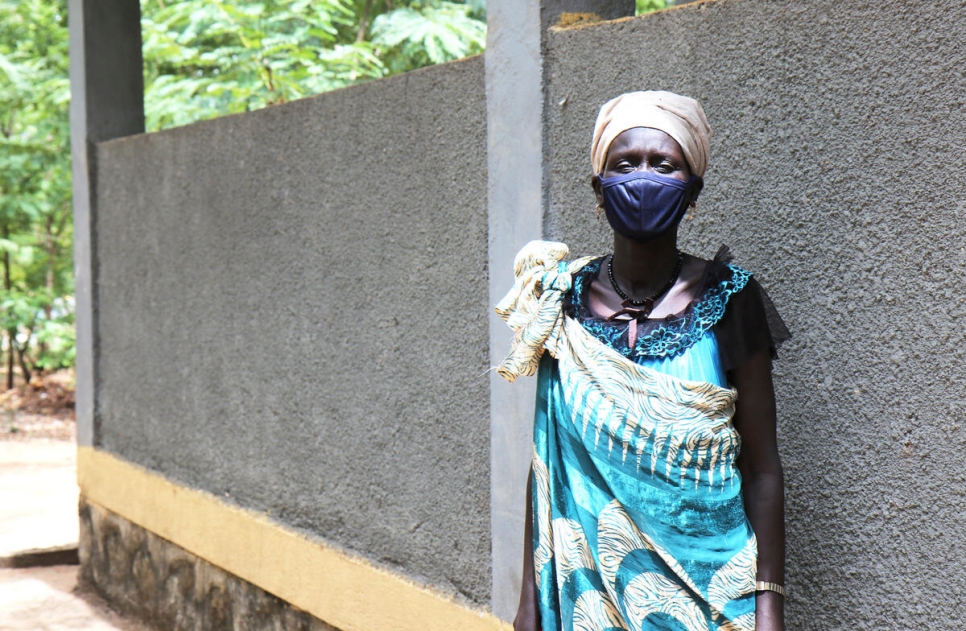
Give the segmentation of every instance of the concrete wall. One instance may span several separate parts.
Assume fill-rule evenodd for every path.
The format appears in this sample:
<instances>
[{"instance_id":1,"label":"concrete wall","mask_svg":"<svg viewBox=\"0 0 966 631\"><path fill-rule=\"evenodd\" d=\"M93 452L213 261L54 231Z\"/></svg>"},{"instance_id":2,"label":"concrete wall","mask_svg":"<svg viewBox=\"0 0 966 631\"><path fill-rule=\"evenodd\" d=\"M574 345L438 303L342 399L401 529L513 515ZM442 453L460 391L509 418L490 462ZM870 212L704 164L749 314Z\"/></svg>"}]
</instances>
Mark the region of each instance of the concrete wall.
<instances>
[{"instance_id":1,"label":"concrete wall","mask_svg":"<svg viewBox=\"0 0 966 631\"><path fill-rule=\"evenodd\" d=\"M490 384L488 378L487 137L483 60L476 58L245 115L97 144L93 183L98 349L95 443L99 448L313 534L481 605L490 601L491 498L519 496L523 489L490 486ZM573 255L610 251L607 223L594 221L588 153L598 105L622 91L664 87L702 100L715 131L711 166L696 216L681 228L684 249L707 257L728 242L742 264L757 272L795 334L775 364L782 447L787 476L789 629L959 628L966 583L966 475L961 464L966 438L963 396L966 179L966 80L961 69L966 20L960 0L913 4L900 0L712 0L638 18L549 33L542 75L547 89L545 235L571 243ZM494 559L493 572L507 572L507 562ZM492 278L502 292L510 278Z\"/></svg>"},{"instance_id":2,"label":"concrete wall","mask_svg":"<svg viewBox=\"0 0 966 631\"><path fill-rule=\"evenodd\" d=\"M787 473L789 629L954 629L962 626L962 594L966 593L966 473L966 415L963 410L966 306L962 283L966 261L966 80L961 42L966 41L966 16L961 1L719 0L625 21L552 33L549 39L550 209L544 221L549 236L571 243L574 254L609 252L606 222L596 223L590 186L589 146L596 109L609 97L628 90L661 88L692 95L703 103L714 131L711 165L695 217L681 228L684 248L710 257L721 243L731 244L740 263L757 272L795 335L776 364L781 447Z\"/></svg>"},{"instance_id":3,"label":"concrete wall","mask_svg":"<svg viewBox=\"0 0 966 631\"><path fill-rule=\"evenodd\" d=\"M488 603L490 584L487 298L486 137L483 59L479 57L259 111L97 145L96 242L100 344L95 445L190 486L214 493L477 603Z\"/></svg>"}]
</instances>

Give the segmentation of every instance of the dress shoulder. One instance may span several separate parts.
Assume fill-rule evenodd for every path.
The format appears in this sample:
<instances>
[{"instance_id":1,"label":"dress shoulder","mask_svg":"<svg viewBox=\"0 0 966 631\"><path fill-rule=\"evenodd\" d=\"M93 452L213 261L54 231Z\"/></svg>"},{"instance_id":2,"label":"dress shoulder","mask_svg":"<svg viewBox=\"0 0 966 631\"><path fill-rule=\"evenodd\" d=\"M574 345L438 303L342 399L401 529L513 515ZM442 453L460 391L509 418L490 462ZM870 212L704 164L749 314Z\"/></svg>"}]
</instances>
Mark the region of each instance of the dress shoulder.
<instances>
[{"instance_id":1,"label":"dress shoulder","mask_svg":"<svg viewBox=\"0 0 966 631\"><path fill-rule=\"evenodd\" d=\"M737 368L750 358L763 350L768 349L773 359L777 357L777 350L783 342L790 338L791 334L768 295L754 276L747 272L748 277L741 290L732 294L724 314L713 328L717 339L723 367L728 371Z\"/></svg>"}]
</instances>

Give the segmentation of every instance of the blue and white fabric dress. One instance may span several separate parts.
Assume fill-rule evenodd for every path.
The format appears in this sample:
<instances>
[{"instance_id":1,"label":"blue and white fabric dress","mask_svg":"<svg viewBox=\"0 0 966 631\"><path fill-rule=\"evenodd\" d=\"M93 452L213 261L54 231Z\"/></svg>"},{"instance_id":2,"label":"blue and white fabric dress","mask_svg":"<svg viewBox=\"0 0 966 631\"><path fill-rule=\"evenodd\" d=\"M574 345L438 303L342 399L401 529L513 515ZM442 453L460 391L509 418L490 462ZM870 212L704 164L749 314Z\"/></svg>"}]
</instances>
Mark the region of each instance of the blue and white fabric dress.
<instances>
[{"instance_id":1,"label":"blue and white fabric dress","mask_svg":"<svg viewBox=\"0 0 966 631\"><path fill-rule=\"evenodd\" d=\"M743 508L740 475L735 465L741 441L731 422L737 394L727 383L727 371L763 348L773 347L788 334L749 272L728 263L724 252L708 264L700 295L679 315L643 323L632 346L628 344L627 323L597 317L587 305L587 290L600 269L602 258L563 262L568 248L560 243L532 242L516 258L514 287L496 309L516 333L510 355L497 371L508 379L538 373L533 462L534 565L539 585L539 600L543 630L701 631L718 630L753 631L755 623L756 540Z\"/></svg>"}]
</instances>

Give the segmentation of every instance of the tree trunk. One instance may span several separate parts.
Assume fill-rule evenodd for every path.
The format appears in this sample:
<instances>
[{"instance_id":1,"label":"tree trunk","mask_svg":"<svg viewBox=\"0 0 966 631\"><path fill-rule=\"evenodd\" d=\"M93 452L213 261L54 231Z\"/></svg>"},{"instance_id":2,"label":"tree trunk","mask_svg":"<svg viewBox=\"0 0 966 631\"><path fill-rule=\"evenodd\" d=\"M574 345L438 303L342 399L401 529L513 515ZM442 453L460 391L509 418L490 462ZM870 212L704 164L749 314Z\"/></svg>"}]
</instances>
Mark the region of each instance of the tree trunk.
<instances>
[{"instance_id":1,"label":"tree trunk","mask_svg":"<svg viewBox=\"0 0 966 631\"><path fill-rule=\"evenodd\" d=\"M56 245L53 232L54 222L54 218L52 214L46 217L45 224L45 248L47 256L47 262L45 282L45 286L50 296L53 296L54 284L55 279ZM48 321L51 316L51 305L48 303L45 307L45 314Z\"/></svg>"},{"instance_id":2,"label":"tree trunk","mask_svg":"<svg viewBox=\"0 0 966 631\"><path fill-rule=\"evenodd\" d=\"M33 375L27 365L26 358L26 352L27 344L26 342L22 348L18 344L16 348L19 366L20 366L25 384L29 384ZM28 332L27 340L29 339L32 332Z\"/></svg>"},{"instance_id":3,"label":"tree trunk","mask_svg":"<svg viewBox=\"0 0 966 631\"><path fill-rule=\"evenodd\" d=\"M14 346L15 344L14 337L8 329L7 334L8 348L7 367L6 389L10 390L14 388Z\"/></svg>"},{"instance_id":4,"label":"tree trunk","mask_svg":"<svg viewBox=\"0 0 966 631\"><path fill-rule=\"evenodd\" d=\"M360 26L356 39L356 43L364 41L367 31L369 23L369 15L371 8L372 0L366 0L359 20Z\"/></svg>"},{"instance_id":5,"label":"tree trunk","mask_svg":"<svg viewBox=\"0 0 966 631\"><path fill-rule=\"evenodd\" d=\"M7 332L8 349L6 386L7 390L13 389L14 385L15 339L16 329L8 329ZM4 271L4 288L9 291L12 283L11 279L10 260L9 252L5 251L2 258ZM2 231L2 236L5 240L9 238L9 227L4 225Z\"/></svg>"},{"instance_id":6,"label":"tree trunk","mask_svg":"<svg viewBox=\"0 0 966 631\"><path fill-rule=\"evenodd\" d=\"M54 226L54 216L51 214L45 218L45 248L47 256L47 263L45 281L48 301L44 305L45 322L50 322L52 314L52 301L54 293L56 245L53 232ZM37 360L44 358L47 352L47 346L45 342L40 342L38 349Z\"/></svg>"}]
</instances>

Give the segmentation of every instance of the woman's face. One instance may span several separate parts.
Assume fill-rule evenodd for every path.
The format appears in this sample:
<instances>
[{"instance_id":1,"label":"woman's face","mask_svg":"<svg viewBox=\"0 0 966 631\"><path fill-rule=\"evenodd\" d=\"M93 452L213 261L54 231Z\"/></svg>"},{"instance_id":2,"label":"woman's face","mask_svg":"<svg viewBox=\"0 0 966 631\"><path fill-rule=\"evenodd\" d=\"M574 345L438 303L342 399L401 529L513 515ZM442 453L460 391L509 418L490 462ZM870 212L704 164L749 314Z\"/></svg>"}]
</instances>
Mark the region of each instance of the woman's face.
<instances>
[{"instance_id":1,"label":"woman's face","mask_svg":"<svg viewBox=\"0 0 966 631\"><path fill-rule=\"evenodd\" d=\"M603 176L608 177L639 171L648 171L686 181L692 174L680 146L674 139L664 132L656 129L639 127L626 130L616 137L609 147L604 169Z\"/></svg>"},{"instance_id":2,"label":"woman's face","mask_svg":"<svg viewBox=\"0 0 966 631\"><path fill-rule=\"evenodd\" d=\"M656 129L639 127L629 129L618 135L610 145L604 166L603 177L609 177L639 171L646 171L686 181L692 175L680 145L666 133ZM591 181L599 204L603 204L603 197L599 174L595 174Z\"/></svg>"}]
</instances>

